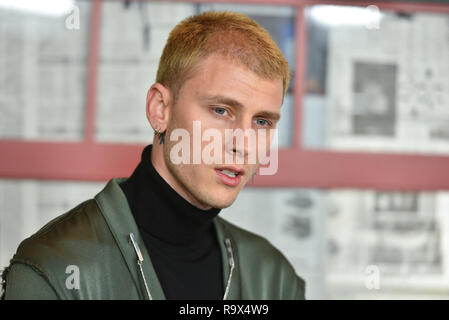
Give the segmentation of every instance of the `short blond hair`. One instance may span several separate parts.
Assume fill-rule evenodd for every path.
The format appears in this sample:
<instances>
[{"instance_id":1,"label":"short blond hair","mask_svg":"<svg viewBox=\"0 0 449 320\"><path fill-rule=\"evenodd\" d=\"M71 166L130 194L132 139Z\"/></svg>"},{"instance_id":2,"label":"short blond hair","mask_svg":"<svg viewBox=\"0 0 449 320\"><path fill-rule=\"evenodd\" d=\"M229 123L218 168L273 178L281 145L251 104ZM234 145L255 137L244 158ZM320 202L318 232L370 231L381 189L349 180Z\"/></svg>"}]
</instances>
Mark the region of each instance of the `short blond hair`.
<instances>
[{"instance_id":1,"label":"short blond hair","mask_svg":"<svg viewBox=\"0 0 449 320\"><path fill-rule=\"evenodd\" d=\"M183 83L194 73L195 68L199 66L201 61L213 53L217 53L236 61L245 66L263 79L274 80L278 78L282 80L284 97L287 91L290 79L288 63L281 51L268 32L252 19L243 14L224 11L218 12L207 12L189 17L179 23L170 33L162 54L160 60L156 78L156 82L163 84L172 90L175 102Z\"/></svg>"}]
</instances>

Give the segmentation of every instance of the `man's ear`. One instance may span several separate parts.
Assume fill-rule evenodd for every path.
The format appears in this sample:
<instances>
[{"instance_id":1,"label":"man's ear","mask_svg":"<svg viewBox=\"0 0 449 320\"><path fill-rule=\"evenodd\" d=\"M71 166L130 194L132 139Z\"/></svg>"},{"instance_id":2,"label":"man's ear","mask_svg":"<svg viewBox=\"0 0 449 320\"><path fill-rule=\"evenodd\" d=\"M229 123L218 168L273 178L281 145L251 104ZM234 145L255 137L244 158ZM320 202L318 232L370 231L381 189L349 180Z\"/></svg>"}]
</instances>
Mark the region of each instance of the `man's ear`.
<instances>
[{"instance_id":1,"label":"man's ear","mask_svg":"<svg viewBox=\"0 0 449 320\"><path fill-rule=\"evenodd\" d=\"M165 131L168 125L168 122L170 115L171 91L160 83L154 83L150 88L147 93L146 106L146 112L147 118L151 125L153 129L161 133Z\"/></svg>"}]
</instances>

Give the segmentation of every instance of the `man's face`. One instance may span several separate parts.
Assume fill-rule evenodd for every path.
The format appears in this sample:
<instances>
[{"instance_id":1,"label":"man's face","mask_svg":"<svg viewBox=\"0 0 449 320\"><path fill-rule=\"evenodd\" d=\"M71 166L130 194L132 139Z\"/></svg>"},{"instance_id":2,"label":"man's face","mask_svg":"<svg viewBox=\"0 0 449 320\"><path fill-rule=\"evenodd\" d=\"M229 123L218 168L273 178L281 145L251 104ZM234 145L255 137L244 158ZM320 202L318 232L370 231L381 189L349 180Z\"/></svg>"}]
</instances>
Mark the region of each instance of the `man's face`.
<instances>
[{"instance_id":1,"label":"man's face","mask_svg":"<svg viewBox=\"0 0 449 320\"><path fill-rule=\"evenodd\" d=\"M257 151L257 145L249 144L249 139L244 139L244 144L237 145L237 139L226 139L225 129L255 130L257 142L264 128L266 141L265 148L269 150L270 138L270 130L275 128L279 118L283 95L282 79L268 80L262 79L246 68L219 55L210 55L201 65L195 75L185 82L178 95L177 101L172 110L167 126L164 148L165 162L170 173L183 190L204 207L224 208L230 206L235 200L239 192L258 169L258 161L249 161L248 156L252 153ZM214 129L219 131L222 138L220 145L223 161L206 164L201 160L201 164L192 164L194 150L193 143L193 121L200 121L201 127L201 138L204 131L208 129ZM170 158L170 151L180 140L170 141L170 135L173 129L182 128L189 132L190 140L190 163L174 164ZM208 145L215 140L201 141L201 152ZM228 177L231 172L236 170L241 171L236 178ZM233 159L232 163L225 161L225 153ZM239 163L237 157L243 158ZM223 171L223 167L227 167L227 171Z\"/></svg>"}]
</instances>

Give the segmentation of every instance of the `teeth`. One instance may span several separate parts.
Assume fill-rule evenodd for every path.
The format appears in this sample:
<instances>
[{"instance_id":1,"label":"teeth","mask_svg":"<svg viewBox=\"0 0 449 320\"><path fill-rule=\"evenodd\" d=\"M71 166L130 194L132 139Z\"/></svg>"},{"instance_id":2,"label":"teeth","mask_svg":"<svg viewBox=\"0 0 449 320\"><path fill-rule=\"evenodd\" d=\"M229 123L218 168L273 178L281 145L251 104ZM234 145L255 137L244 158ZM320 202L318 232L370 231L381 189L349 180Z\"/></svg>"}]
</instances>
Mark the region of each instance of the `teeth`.
<instances>
[{"instance_id":1,"label":"teeth","mask_svg":"<svg viewBox=\"0 0 449 320\"><path fill-rule=\"evenodd\" d=\"M220 170L221 172L232 178L236 177L237 175L237 173L227 170Z\"/></svg>"}]
</instances>

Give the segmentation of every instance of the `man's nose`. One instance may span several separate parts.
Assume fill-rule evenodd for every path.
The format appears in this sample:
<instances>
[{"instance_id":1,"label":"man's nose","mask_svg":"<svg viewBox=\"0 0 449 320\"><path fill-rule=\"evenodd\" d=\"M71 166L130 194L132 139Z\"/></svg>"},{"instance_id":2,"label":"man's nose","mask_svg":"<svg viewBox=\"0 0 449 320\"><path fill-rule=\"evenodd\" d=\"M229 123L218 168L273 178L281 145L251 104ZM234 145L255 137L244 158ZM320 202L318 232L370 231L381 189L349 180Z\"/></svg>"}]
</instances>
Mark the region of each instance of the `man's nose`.
<instances>
[{"instance_id":1,"label":"man's nose","mask_svg":"<svg viewBox=\"0 0 449 320\"><path fill-rule=\"evenodd\" d=\"M243 157L242 158L246 157L248 153L247 148L243 147L245 148L234 147L231 151L239 157Z\"/></svg>"},{"instance_id":2,"label":"man's nose","mask_svg":"<svg viewBox=\"0 0 449 320\"><path fill-rule=\"evenodd\" d=\"M233 129L233 132L232 139L228 140L227 143L226 150L228 153L232 153L233 157L235 155L242 158L246 157L248 154L248 144L246 140L243 135L240 137L235 135L238 134L238 130Z\"/></svg>"},{"instance_id":3,"label":"man's nose","mask_svg":"<svg viewBox=\"0 0 449 320\"><path fill-rule=\"evenodd\" d=\"M232 141L229 141L229 152L230 150L234 156L234 153L237 157L246 158L255 148L256 136L252 137L251 135L254 134L252 126L250 120L248 125L247 121L241 124L232 129L234 133L232 137Z\"/></svg>"}]
</instances>

